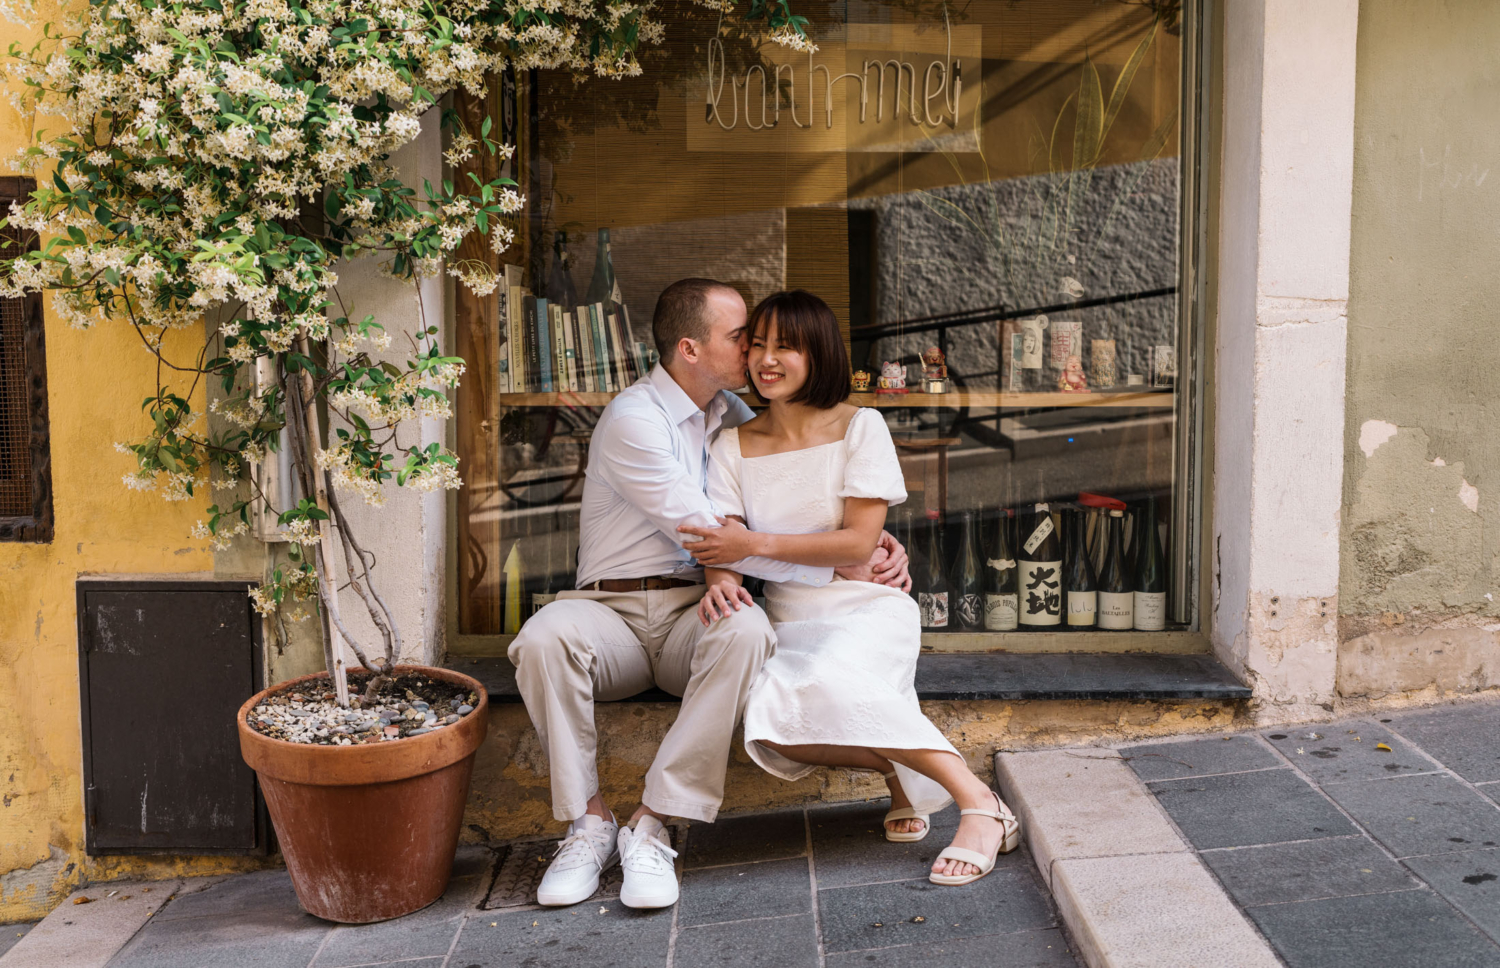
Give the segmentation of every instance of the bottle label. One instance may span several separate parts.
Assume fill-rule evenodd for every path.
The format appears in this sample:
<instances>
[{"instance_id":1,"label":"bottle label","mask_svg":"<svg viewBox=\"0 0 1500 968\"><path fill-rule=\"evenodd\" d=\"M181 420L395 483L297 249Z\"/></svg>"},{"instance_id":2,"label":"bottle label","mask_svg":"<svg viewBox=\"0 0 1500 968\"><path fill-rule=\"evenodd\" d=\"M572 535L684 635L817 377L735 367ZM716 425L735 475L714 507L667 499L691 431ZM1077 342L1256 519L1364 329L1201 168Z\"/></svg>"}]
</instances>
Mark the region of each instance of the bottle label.
<instances>
[{"instance_id":1,"label":"bottle label","mask_svg":"<svg viewBox=\"0 0 1500 968\"><path fill-rule=\"evenodd\" d=\"M925 628L945 628L948 624L948 592L939 593L919 593L918 598L919 611L921 616L921 625Z\"/></svg>"},{"instance_id":2,"label":"bottle label","mask_svg":"<svg viewBox=\"0 0 1500 968\"><path fill-rule=\"evenodd\" d=\"M1098 592L1098 625L1101 629L1118 630L1128 630L1133 628L1134 622L1133 615L1134 593L1121 593Z\"/></svg>"},{"instance_id":3,"label":"bottle label","mask_svg":"<svg viewBox=\"0 0 1500 968\"><path fill-rule=\"evenodd\" d=\"M1040 523L1024 544L1025 551L1029 554L1035 551L1038 546L1053 532L1054 526L1050 515L1045 515Z\"/></svg>"},{"instance_id":4,"label":"bottle label","mask_svg":"<svg viewBox=\"0 0 1500 968\"><path fill-rule=\"evenodd\" d=\"M1060 624L1062 612L1061 575L1062 562L1058 561L1039 562L1031 561L1021 561L1020 590L1022 597L1020 604L1020 625L1047 626Z\"/></svg>"},{"instance_id":5,"label":"bottle label","mask_svg":"<svg viewBox=\"0 0 1500 968\"><path fill-rule=\"evenodd\" d=\"M982 596L977 594L958 595L955 602L955 616L960 627L968 629L977 629L982 627L984 608Z\"/></svg>"},{"instance_id":6,"label":"bottle label","mask_svg":"<svg viewBox=\"0 0 1500 968\"><path fill-rule=\"evenodd\" d=\"M1134 629L1146 631L1159 631L1164 629L1166 618L1166 592L1153 593L1136 591L1134 595Z\"/></svg>"},{"instance_id":7,"label":"bottle label","mask_svg":"<svg viewBox=\"0 0 1500 968\"><path fill-rule=\"evenodd\" d=\"M988 565L998 571L1002 571L1015 568L1015 559L987 559Z\"/></svg>"},{"instance_id":8,"label":"bottle label","mask_svg":"<svg viewBox=\"0 0 1500 968\"><path fill-rule=\"evenodd\" d=\"M985 606L985 629L992 631L1005 631L1016 630L1018 623L1018 596L1014 594L986 594L984 598Z\"/></svg>"},{"instance_id":9,"label":"bottle label","mask_svg":"<svg viewBox=\"0 0 1500 968\"><path fill-rule=\"evenodd\" d=\"M1097 609L1097 593L1092 591L1085 592L1068 592L1066 596L1067 602L1067 625L1087 626L1095 624Z\"/></svg>"}]
</instances>

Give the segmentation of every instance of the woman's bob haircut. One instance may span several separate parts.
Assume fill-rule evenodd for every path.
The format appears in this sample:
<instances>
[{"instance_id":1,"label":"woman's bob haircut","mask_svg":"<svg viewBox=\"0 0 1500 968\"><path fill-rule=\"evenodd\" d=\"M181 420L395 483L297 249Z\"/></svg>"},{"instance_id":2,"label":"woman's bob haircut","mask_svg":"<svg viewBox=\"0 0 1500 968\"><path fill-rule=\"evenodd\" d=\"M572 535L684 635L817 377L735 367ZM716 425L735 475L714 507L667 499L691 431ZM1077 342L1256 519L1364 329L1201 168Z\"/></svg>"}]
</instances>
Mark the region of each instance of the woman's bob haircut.
<instances>
[{"instance_id":1,"label":"woman's bob haircut","mask_svg":"<svg viewBox=\"0 0 1500 968\"><path fill-rule=\"evenodd\" d=\"M752 338L766 338L773 320L778 334L778 342L807 356L810 361L807 381L789 398L789 402L800 403L819 409L829 409L846 400L850 394L850 368L848 352L833 311L822 299L803 289L775 292L756 305L749 318L747 325Z\"/></svg>"}]
</instances>

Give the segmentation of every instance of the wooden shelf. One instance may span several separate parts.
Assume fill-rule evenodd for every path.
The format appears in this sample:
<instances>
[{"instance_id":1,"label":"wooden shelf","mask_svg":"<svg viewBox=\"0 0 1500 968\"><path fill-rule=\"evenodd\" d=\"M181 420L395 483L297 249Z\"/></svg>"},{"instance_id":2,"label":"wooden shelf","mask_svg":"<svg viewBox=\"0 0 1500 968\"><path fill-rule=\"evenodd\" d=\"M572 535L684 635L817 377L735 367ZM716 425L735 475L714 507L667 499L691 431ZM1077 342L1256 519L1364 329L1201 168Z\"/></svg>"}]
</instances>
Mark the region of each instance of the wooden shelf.
<instances>
[{"instance_id":1,"label":"wooden shelf","mask_svg":"<svg viewBox=\"0 0 1500 968\"><path fill-rule=\"evenodd\" d=\"M907 393L902 394L852 393L848 401L854 405L881 408L931 408L996 407L1014 409L1030 409L1074 407L1172 409L1175 395L1169 391L1096 392L1086 393L966 391L954 391L944 394ZM500 407L553 407L558 406L605 407L616 394L606 392L502 393L498 395Z\"/></svg>"},{"instance_id":2,"label":"wooden shelf","mask_svg":"<svg viewBox=\"0 0 1500 968\"><path fill-rule=\"evenodd\" d=\"M849 402L859 406L877 407L924 408L996 407L1018 409L1073 407L1134 408L1170 409L1173 405L1173 394L1169 392L1094 392L1088 393L1032 392L954 391L943 394L907 393L899 394L856 393L850 395Z\"/></svg>"}]
</instances>

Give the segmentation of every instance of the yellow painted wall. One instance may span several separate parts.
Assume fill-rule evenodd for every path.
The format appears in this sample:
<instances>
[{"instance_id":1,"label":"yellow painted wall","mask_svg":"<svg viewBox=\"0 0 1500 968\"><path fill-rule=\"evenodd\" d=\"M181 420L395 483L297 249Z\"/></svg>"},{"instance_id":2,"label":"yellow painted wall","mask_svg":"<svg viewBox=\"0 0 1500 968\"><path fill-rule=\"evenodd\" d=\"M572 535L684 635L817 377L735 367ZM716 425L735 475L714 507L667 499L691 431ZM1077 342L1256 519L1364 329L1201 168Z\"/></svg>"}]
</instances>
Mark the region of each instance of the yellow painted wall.
<instances>
[{"instance_id":1,"label":"yellow painted wall","mask_svg":"<svg viewBox=\"0 0 1500 968\"><path fill-rule=\"evenodd\" d=\"M58 321L48 307L45 330L56 538L49 544L0 543L0 922L39 918L83 880L214 872L264 863L231 858L85 858L75 583L79 575L179 575L213 570L212 556L189 532L208 500L167 504L158 495L126 490L121 479L132 463L111 444L141 436L140 402L152 390L153 360L133 331L118 323L79 332ZM9 161L28 142L30 126L6 100L0 104L0 173L13 174ZM29 47L36 35L6 21L0 28L0 51L17 39ZM199 336L187 331L169 344L185 354ZM201 389L193 405L203 407Z\"/></svg>"}]
</instances>

